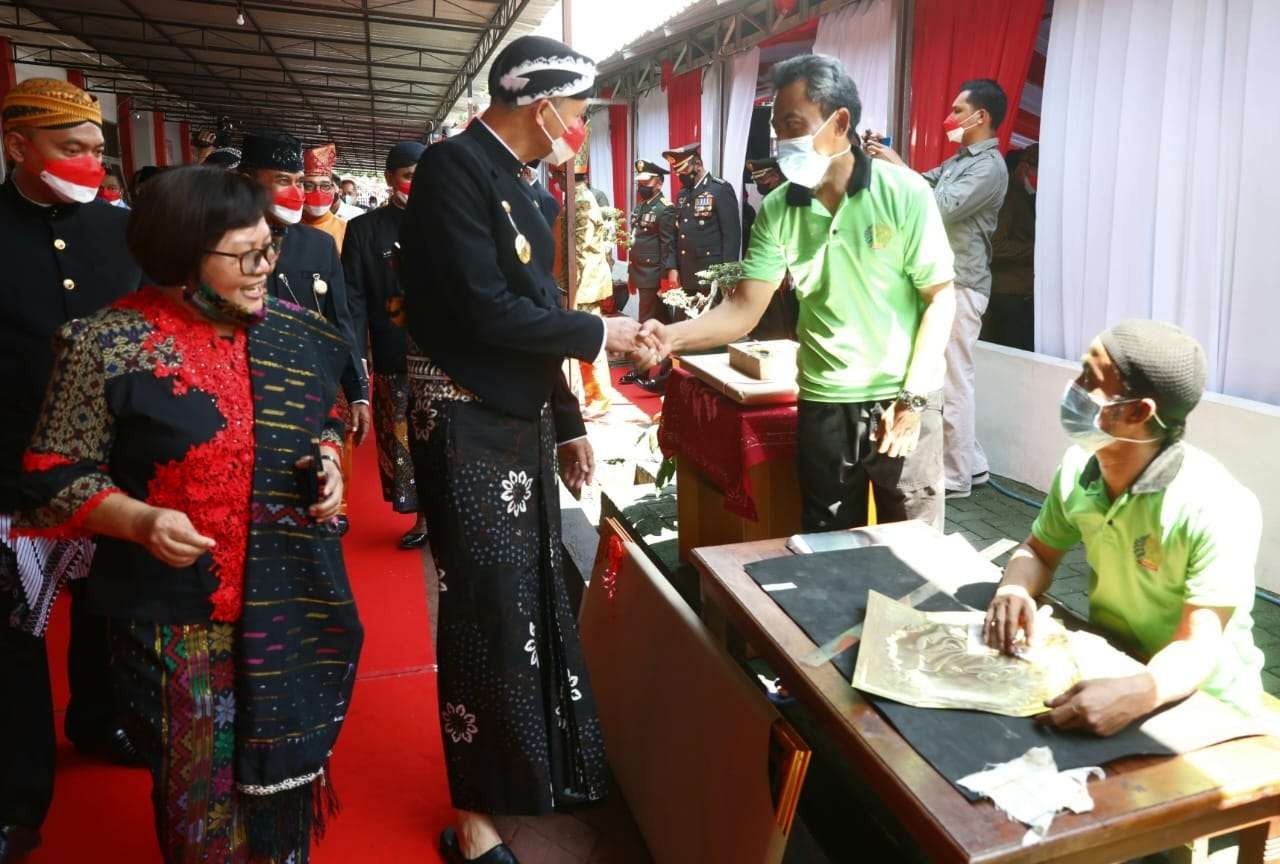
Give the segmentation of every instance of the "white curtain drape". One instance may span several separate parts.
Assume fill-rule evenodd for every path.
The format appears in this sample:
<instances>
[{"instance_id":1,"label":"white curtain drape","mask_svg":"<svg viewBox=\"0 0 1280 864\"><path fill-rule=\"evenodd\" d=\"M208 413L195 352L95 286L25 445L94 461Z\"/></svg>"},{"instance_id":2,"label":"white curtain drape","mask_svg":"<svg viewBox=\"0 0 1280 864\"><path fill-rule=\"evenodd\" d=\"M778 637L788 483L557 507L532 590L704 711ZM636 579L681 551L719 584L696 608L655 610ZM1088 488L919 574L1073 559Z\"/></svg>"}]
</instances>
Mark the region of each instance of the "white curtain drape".
<instances>
[{"instance_id":1,"label":"white curtain drape","mask_svg":"<svg viewBox=\"0 0 1280 864\"><path fill-rule=\"evenodd\" d=\"M820 18L812 53L832 56L840 60L857 86L862 104L862 117L858 127L884 133L890 130L893 81L895 72L895 54L896 36L894 32L893 11L890 0L863 0L827 14Z\"/></svg>"},{"instance_id":2,"label":"white curtain drape","mask_svg":"<svg viewBox=\"0 0 1280 864\"><path fill-rule=\"evenodd\" d=\"M604 192L613 205L613 159L610 130L610 116L607 107L592 112L590 119L590 134L588 154L590 185ZM619 158L626 159L625 152Z\"/></svg>"},{"instance_id":3,"label":"white curtain drape","mask_svg":"<svg viewBox=\"0 0 1280 864\"><path fill-rule=\"evenodd\" d=\"M724 176L721 155L721 62L716 62L707 67L702 78L701 113L701 153L708 172L715 176Z\"/></svg>"},{"instance_id":4,"label":"white curtain drape","mask_svg":"<svg viewBox=\"0 0 1280 864\"><path fill-rule=\"evenodd\" d=\"M636 152L635 158L654 162L666 166L662 153L670 148L669 119L667 93L660 87L656 86L637 99ZM671 178L668 174L664 183L664 193L669 200L673 200L672 195Z\"/></svg>"},{"instance_id":5,"label":"white curtain drape","mask_svg":"<svg viewBox=\"0 0 1280 864\"><path fill-rule=\"evenodd\" d=\"M1135 317L1169 320L1190 331L1207 349L1212 390L1280 405L1280 367L1275 347L1275 323L1280 320L1280 246L1276 240L1280 203L1273 172L1275 142L1280 141L1280 115L1275 102L1280 70L1280 4L1272 0L1056 0L1051 28L1044 87L1037 214L1035 305L1037 351L1065 358L1076 358L1096 334L1119 319Z\"/></svg>"},{"instance_id":6,"label":"white curtain drape","mask_svg":"<svg viewBox=\"0 0 1280 864\"><path fill-rule=\"evenodd\" d=\"M728 95L728 109L724 129L723 166L738 166L737 170L730 170L724 178L733 188L738 202L742 200L743 171L759 72L760 49L756 47L731 59Z\"/></svg>"}]
</instances>

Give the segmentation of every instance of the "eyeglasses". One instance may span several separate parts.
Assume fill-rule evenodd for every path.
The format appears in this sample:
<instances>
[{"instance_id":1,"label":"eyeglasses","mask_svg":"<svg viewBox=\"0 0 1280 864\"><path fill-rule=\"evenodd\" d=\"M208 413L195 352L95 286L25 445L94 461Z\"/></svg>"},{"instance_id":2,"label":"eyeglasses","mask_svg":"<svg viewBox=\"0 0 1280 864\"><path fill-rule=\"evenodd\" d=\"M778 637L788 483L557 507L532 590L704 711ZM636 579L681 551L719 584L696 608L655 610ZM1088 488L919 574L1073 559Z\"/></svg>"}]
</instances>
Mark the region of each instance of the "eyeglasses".
<instances>
[{"instance_id":1,"label":"eyeglasses","mask_svg":"<svg viewBox=\"0 0 1280 864\"><path fill-rule=\"evenodd\" d=\"M242 275L257 275L264 265L274 266L279 254L279 247L275 241L259 249L253 249L240 254L211 250L205 250L209 254L238 259Z\"/></svg>"},{"instance_id":2,"label":"eyeglasses","mask_svg":"<svg viewBox=\"0 0 1280 864\"><path fill-rule=\"evenodd\" d=\"M323 181L319 183L305 181L302 183L304 192L310 193L318 190L324 192L329 192L334 191L335 187L330 181Z\"/></svg>"}]
</instances>

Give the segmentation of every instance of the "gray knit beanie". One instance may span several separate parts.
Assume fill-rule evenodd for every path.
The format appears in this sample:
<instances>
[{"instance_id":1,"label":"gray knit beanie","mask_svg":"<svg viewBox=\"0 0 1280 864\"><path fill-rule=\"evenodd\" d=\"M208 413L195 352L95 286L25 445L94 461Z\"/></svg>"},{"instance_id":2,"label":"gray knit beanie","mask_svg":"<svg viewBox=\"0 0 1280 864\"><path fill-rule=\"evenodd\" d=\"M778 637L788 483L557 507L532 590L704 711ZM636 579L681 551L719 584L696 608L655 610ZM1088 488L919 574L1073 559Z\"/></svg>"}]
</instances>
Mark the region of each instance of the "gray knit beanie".
<instances>
[{"instance_id":1,"label":"gray knit beanie","mask_svg":"<svg viewBox=\"0 0 1280 864\"><path fill-rule=\"evenodd\" d=\"M1150 320L1133 319L1120 322L1102 333L1099 339L1125 382L1127 391L1136 397L1150 397L1156 402L1158 416L1167 424L1182 425L1203 394L1207 377L1207 363L1204 351L1197 341L1181 329L1169 323Z\"/></svg>"}]
</instances>

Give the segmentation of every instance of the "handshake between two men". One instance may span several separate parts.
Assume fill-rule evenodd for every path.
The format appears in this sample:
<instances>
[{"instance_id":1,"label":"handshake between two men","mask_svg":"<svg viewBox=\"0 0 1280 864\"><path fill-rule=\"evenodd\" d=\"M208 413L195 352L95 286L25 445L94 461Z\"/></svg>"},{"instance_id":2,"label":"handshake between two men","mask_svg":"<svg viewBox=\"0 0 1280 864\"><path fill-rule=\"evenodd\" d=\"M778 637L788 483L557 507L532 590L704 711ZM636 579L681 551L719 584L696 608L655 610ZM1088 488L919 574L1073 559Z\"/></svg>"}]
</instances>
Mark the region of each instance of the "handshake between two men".
<instances>
[{"instance_id":1,"label":"handshake between two men","mask_svg":"<svg viewBox=\"0 0 1280 864\"><path fill-rule=\"evenodd\" d=\"M667 328L659 321L652 319L642 324L625 315L606 319L607 338L605 348L611 356L626 356L636 369L643 370L656 366L670 355L672 346L667 336Z\"/></svg>"}]
</instances>

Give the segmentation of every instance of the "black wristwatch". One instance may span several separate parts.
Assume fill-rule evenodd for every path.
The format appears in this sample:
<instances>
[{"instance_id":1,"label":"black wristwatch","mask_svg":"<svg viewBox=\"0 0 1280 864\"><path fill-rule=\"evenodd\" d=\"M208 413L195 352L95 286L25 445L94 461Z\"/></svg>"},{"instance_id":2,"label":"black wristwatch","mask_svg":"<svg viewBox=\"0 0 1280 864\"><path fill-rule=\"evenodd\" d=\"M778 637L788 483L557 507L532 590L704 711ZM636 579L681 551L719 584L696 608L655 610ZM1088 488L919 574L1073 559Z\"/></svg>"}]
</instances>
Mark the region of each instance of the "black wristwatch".
<instances>
[{"instance_id":1,"label":"black wristwatch","mask_svg":"<svg viewBox=\"0 0 1280 864\"><path fill-rule=\"evenodd\" d=\"M911 393L904 389L897 395L897 402L912 411L918 413L924 410L928 404L928 400L926 396Z\"/></svg>"}]
</instances>

